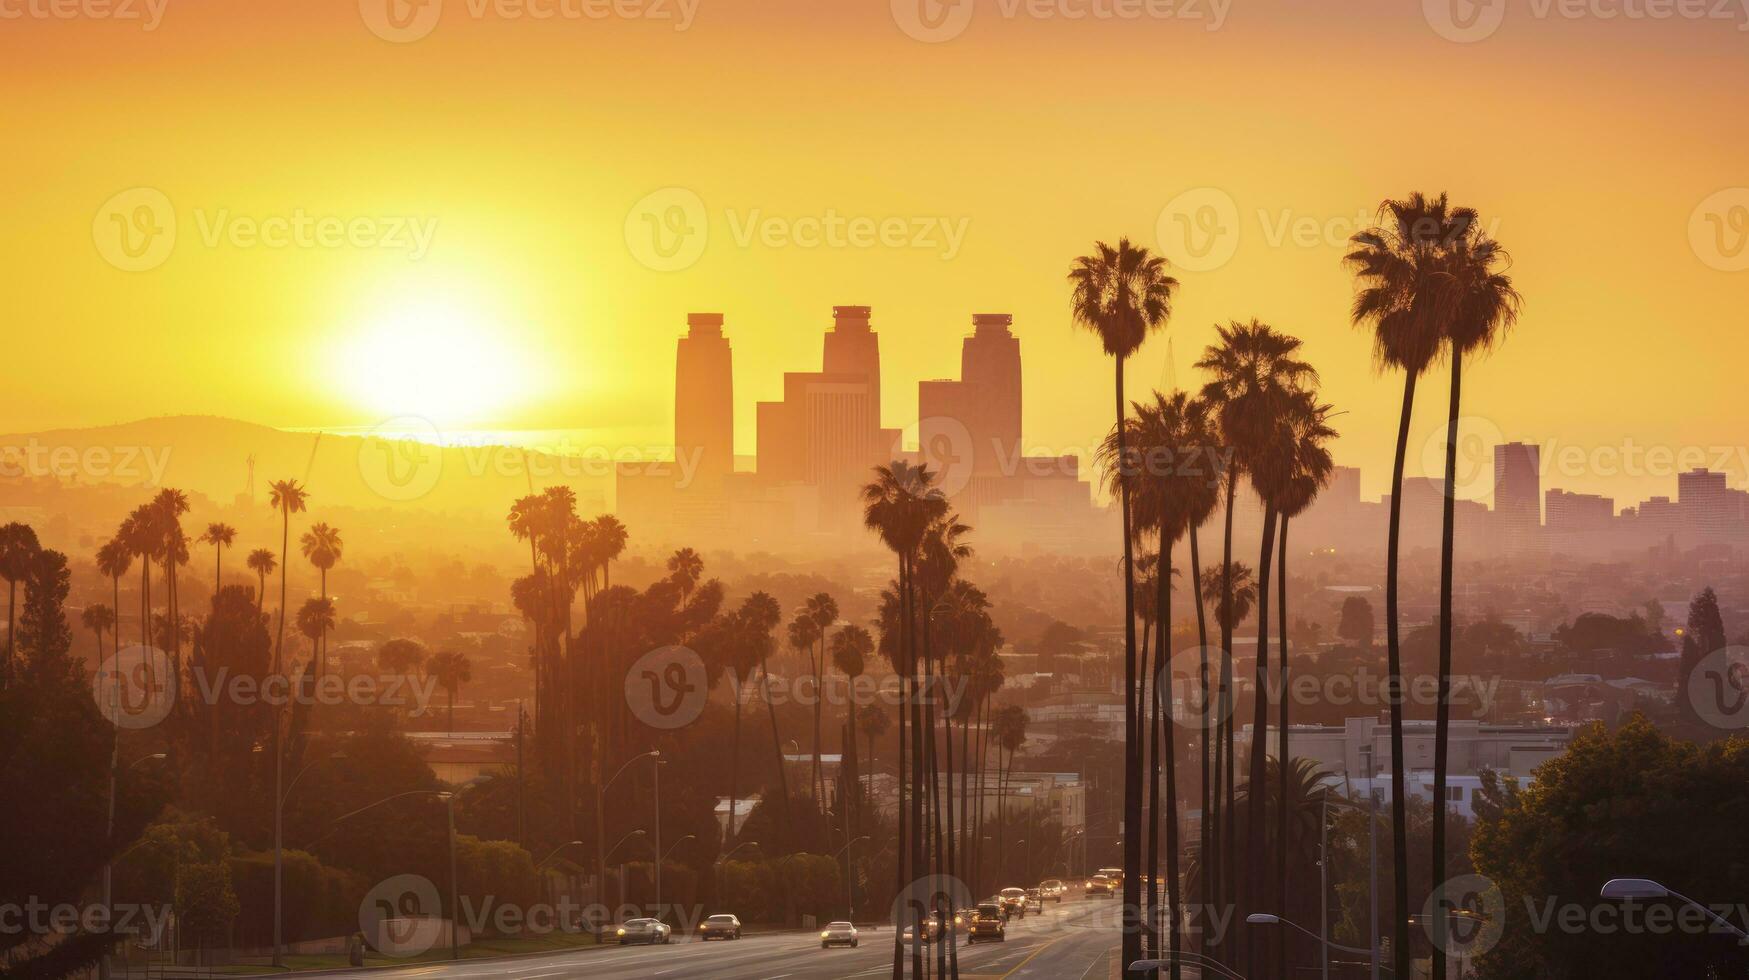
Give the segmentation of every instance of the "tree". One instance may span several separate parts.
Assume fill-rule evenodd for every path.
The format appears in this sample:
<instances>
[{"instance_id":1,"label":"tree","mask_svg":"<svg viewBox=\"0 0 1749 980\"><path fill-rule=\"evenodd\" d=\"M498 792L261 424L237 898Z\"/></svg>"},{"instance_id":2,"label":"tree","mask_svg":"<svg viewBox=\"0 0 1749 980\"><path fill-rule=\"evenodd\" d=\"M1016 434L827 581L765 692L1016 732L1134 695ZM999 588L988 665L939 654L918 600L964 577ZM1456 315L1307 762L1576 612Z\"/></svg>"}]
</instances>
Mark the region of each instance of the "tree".
<instances>
[{"instance_id":1,"label":"tree","mask_svg":"<svg viewBox=\"0 0 1749 980\"><path fill-rule=\"evenodd\" d=\"M209 524L199 539L204 543L212 544L215 549L215 585L214 590L215 596L222 584L222 551L233 544L237 533L235 528L222 522L214 522Z\"/></svg>"},{"instance_id":2,"label":"tree","mask_svg":"<svg viewBox=\"0 0 1749 980\"><path fill-rule=\"evenodd\" d=\"M1347 643L1361 649L1371 648L1375 627L1374 611L1371 604L1366 598L1359 596L1351 596L1345 599L1341 607L1337 635Z\"/></svg>"},{"instance_id":3,"label":"tree","mask_svg":"<svg viewBox=\"0 0 1749 980\"><path fill-rule=\"evenodd\" d=\"M1728 644L1726 628L1723 622L1716 594L1711 587L1706 587L1691 600L1682 640L1678 693L1690 691L1690 680L1694 672L1705 659ZM1695 710L1692 698L1683 698L1687 718L1694 731L1706 731L1707 727Z\"/></svg>"},{"instance_id":4,"label":"tree","mask_svg":"<svg viewBox=\"0 0 1749 980\"><path fill-rule=\"evenodd\" d=\"M291 514L305 511L308 494L294 479L271 482L270 503L282 517L282 556L289 552L289 519ZM284 636L286 621L287 584L286 580L287 570L286 563L281 561L281 600L278 618L278 636L275 649L275 673L282 672Z\"/></svg>"},{"instance_id":5,"label":"tree","mask_svg":"<svg viewBox=\"0 0 1749 980\"><path fill-rule=\"evenodd\" d=\"M180 522L180 517L188 512L190 505L186 492L172 488L165 488L160 490L149 505L155 514L154 530L162 537L158 553L163 563L166 599L166 619L172 626L168 633L173 660L180 658L182 635L177 569L189 563L188 541Z\"/></svg>"},{"instance_id":6,"label":"tree","mask_svg":"<svg viewBox=\"0 0 1749 980\"><path fill-rule=\"evenodd\" d=\"M438 651L431 657L428 666L428 673L447 694L447 730L454 732L454 706L457 693L462 685L471 682L471 661L458 651Z\"/></svg>"},{"instance_id":7,"label":"tree","mask_svg":"<svg viewBox=\"0 0 1749 980\"><path fill-rule=\"evenodd\" d=\"M27 657L63 656L70 651L72 635L63 610L63 605L70 592L70 572L65 555L49 549L38 549L25 569L25 595L24 608L18 622L19 645Z\"/></svg>"},{"instance_id":8,"label":"tree","mask_svg":"<svg viewBox=\"0 0 1749 980\"><path fill-rule=\"evenodd\" d=\"M1402 486L1417 381L1430 365L1445 340L1446 313L1440 301L1446 252L1461 228L1467 228L1474 216L1452 211L1443 195L1432 200L1417 192L1404 200L1387 200L1380 206L1378 224L1353 236L1345 260L1360 285L1351 308L1352 322L1373 328L1375 360L1381 369L1403 371L1404 383L1394 460L1388 525L1386 581L1387 682L1394 693L1402 690L1398 597ZM1393 792L1394 899L1398 908L1407 908L1408 874L1406 792ZM1403 759L1403 705L1400 693L1390 699L1392 780L1399 789L1407 785ZM1393 956L1396 975L1407 976L1410 967L1407 918L1399 915L1394 924Z\"/></svg>"},{"instance_id":9,"label":"tree","mask_svg":"<svg viewBox=\"0 0 1749 980\"><path fill-rule=\"evenodd\" d=\"M873 654L875 647L873 638L867 629L858 625L849 625L837 631L833 636L830 646L833 665L847 680L846 716L847 734L853 737L858 730L856 681L865 671L868 657ZM847 741L846 754L853 748Z\"/></svg>"},{"instance_id":10,"label":"tree","mask_svg":"<svg viewBox=\"0 0 1749 980\"><path fill-rule=\"evenodd\" d=\"M1167 273L1166 260L1123 239L1115 247L1096 241L1094 253L1075 259L1068 277L1072 288L1071 311L1073 321L1098 336L1107 355L1113 357L1116 426L1119 458L1125 458L1124 362L1138 351L1149 333L1165 329L1178 281ZM1124 807L1127 827L1140 827L1142 799L1142 750L1137 738L1139 665L1134 603L1135 576L1129 494L1127 487L1120 492L1125 610L1125 672L1126 718ZM1125 966L1141 957L1140 889L1141 837L1131 832L1124 840L1124 924L1123 954Z\"/></svg>"},{"instance_id":11,"label":"tree","mask_svg":"<svg viewBox=\"0 0 1749 980\"><path fill-rule=\"evenodd\" d=\"M10 684L15 672L16 624L15 615L18 583L24 580L40 546L35 532L27 525L16 521L0 527L0 577L6 580L8 587L8 625L5 673L5 682Z\"/></svg>"},{"instance_id":12,"label":"tree","mask_svg":"<svg viewBox=\"0 0 1749 980\"><path fill-rule=\"evenodd\" d=\"M325 523L320 522L311 526L301 537L302 555L320 572L320 593L322 600L327 601L326 577L328 572L342 557L344 546L338 530ZM321 651L315 658L317 678L325 672L327 630L333 627L331 621L319 638Z\"/></svg>"},{"instance_id":13,"label":"tree","mask_svg":"<svg viewBox=\"0 0 1749 980\"><path fill-rule=\"evenodd\" d=\"M812 622L816 649L809 651L814 677L814 728L812 740L814 793L817 806L823 809L825 805L825 781L821 762L823 697L822 692L826 655L827 632L838 619L838 606L832 595L820 591L807 599L801 612Z\"/></svg>"},{"instance_id":14,"label":"tree","mask_svg":"<svg viewBox=\"0 0 1749 980\"><path fill-rule=\"evenodd\" d=\"M133 558L125 543L119 535L98 548L96 559L96 565L100 574L110 579L112 583L112 642L119 650L119 624L120 620L119 587L120 578L129 572Z\"/></svg>"},{"instance_id":15,"label":"tree","mask_svg":"<svg viewBox=\"0 0 1749 980\"><path fill-rule=\"evenodd\" d=\"M405 638L396 638L387 641L378 648L376 659L380 668L393 675L413 676L421 672L426 660L426 649L416 640Z\"/></svg>"},{"instance_id":16,"label":"tree","mask_svg":"<svg viewBox=\"0 0 1749 980\"><path fill-rule=\"evenodd\" d=\"M318 664L323 655L321 641L324 634L335 624L335 612L333 602L325 597L310 597L301 605L297 618L298 631L311 642L311 665L319 676L320 670Z\"/></svg>"},{"instance_id":17,"label":"tree","mask_svg":"<svg viewBox=\"0 0 1749 980\"><path fill-rule=\"evenodd\" d=\"M275 571L278 563L274 553L268 549L263 548L252 550L246 559L246 566L258 574L258 587L256 597L258 611L263 606L265 594L265 577Z\"/></svg>"},{"instance_id":18,"label":"tree","mask_svg":"<svg viewBox=\"0 0 1749 980\"><path fill-rule=\"evenodd\" d=\"M81 622L84 627L93 631L97 643L96 658L93 662L94 667L103 660L103 635L106 630L113 630L116 621L114 611L110 606L102 604L93 604L85 608L81 614Z\"/></svg>"}]
</instances>

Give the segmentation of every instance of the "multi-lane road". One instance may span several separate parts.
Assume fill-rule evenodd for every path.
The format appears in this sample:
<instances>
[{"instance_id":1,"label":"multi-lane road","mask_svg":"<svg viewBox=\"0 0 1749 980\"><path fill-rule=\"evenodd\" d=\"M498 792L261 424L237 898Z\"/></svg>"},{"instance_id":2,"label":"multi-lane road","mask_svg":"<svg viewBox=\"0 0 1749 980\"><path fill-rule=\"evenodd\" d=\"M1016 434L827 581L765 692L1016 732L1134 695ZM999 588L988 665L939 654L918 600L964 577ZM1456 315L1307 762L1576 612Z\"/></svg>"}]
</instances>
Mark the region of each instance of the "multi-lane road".
<instances>
[{"instance_id":1,"label":"multi-lane road","mask_svg":"<svg viewBox=\"0 0 1749 980\"><path fill-rule=\"evenodd\" d=\"M335 975L384 980L646 980L652 978L731 980L872 980L890 974L893 934L886 929L863 930L860 947L823 950L812 933L751 934L734 942L707 942L678 938L668 946L639 946L492 960L468 960ZM1114 901L1071 899L1010 923L1005 943L959 944L959 974L963 980L1110 980L1118 976L1119 916Z\"/></svg>"}]
</instances>

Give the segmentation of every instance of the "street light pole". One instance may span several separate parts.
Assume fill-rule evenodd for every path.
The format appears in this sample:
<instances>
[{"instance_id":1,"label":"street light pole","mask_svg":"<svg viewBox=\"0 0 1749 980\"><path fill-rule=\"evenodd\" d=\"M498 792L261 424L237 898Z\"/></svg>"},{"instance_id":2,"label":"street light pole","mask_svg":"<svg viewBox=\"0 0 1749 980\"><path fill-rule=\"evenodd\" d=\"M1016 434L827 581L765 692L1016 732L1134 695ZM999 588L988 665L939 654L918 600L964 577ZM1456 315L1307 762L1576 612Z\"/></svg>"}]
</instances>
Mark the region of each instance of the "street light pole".
<instances>
[{"instance_id":1,"label":"street light pole","mask_svg":"<svg viewBox=\"0 0 1749 980\"><path fill-rule=\"evenodd\" d=\"M108 810L106 829L105 853L113 846L119 754L119 724L112 747L112 757L110 771ZM111 857L105 860L103 875L103 903L110 922L115 919L112 895L112 869L115 858ZM107 948L99 962L99 980L109 980L110 973L109 952ZM166 753L156 753L141 758L127 767L128 772L147 761L167 759ZM117 697L114 690L118 685L112 685L112 700Z\"/></svg>"},{"instance_id":2,"label":"street light pole","mask_svg":"<svg viewBox=\"0 0 1749 980\"><path fill-rule=\"evenodd\" d=\"M459 938L458 933L461 920L458 896L458 885L456 851L456 831L453 805L455 797L453 793L444 792L438 794L438 798L446 802L449 859L451 960L459 960Z\"/></svg>"},{"instance_id":3,"label":"street light pole","mask_svg":"<svg viewBox=\"0 0 1749 980\"><path fill-rule=\"evenodd\" d=\"M274 742L275 762L274 863L274 928L272 962L273 967L283 967L282 916L282 818L284 803L301 777L322 760L313 760L302 768L281 791L279 783L283 755L276 737ZM332 760L344 758L343 753L335 752L326 758Z\"/></svg>"},{"instance_id":4,"label":"street light pole","mask_svg":"<svg viewBox=\"0 0 1749 980\"><path fill-rule=\"evenodd\" d=\"M849 841L832 856L835 861L840 853L846 857L846 873L845 877L847 905L847 920L854 922L854 900L852 886L852 857L848 852L853 845L860 842L870 840L870 836L864 835Z\"/></svg>"},{"instance_id":5,"label":"street light pole","mask_svg":"<svg viewBox=\"0 0 1749 980\"><path fill-rule=\"evenodd\" d=\"M655 888L655 916L659 922L662 917L662 905L661 901L663 856L661 828L660 785L660 768L666 763L659 757L659 753L652 753L655 760L653 771L654 816L656 861L654 882Z\"/></svg>"},{"instance_id":6,"label":"street light pole","mask_svg":"<svg viewBox=\"0 0 1749 980\"><path fill-rule=\"evenodd\" d=\"M604 906L606 905L605 866L607 851L605 847L604 810L604 801L605 793L630 766L641 759L659 757L659 751L653 750L648 753L641 754L625 762L614 775L597 788L596 825L597 872L596 881L596 900ZM621 889L623 901L624 883L622 878ZM601 937L599 931L597 937L598 944ZM730 814L731 823L734 815Z\"/></svg>"}]
</instances>

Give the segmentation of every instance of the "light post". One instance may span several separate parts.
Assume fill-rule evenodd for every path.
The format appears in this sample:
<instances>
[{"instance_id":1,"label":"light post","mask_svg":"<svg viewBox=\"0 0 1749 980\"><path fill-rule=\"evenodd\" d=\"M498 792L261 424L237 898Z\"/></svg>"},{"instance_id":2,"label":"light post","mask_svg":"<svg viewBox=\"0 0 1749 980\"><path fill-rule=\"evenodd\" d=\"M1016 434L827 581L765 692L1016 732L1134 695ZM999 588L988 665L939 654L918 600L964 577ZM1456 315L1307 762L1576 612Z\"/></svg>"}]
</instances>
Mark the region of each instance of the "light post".
<instances>
[{"instance_id":1,"label":"light post","mask_svg":"<svg viewBox=\"0 0 1749 980\"><path fill-rule=\"evenodd\" d=\"M1328 789L1321 794L1320 847L1320 941L1325 943L1320 952L1321 974L1325 980L1329 978L1329 962L1327 937L1328 919L1328 811L1330 806L1345 807L1368 814L1369 836L1369 903L1371 908L1370 931L1370 944L1373 950L1369 955L1372 977L1376 980L1380 965L1378 952L1379 944L1376 798L1371 795L1369 782L1369 808L1364 810L1350 800L1339 797L1333 800ZM1364 753L1369 747L1362 747Z\"/></svg>"},{"instance_id":2,"label":"light post","mask_svg":"<svg viewBox=\"0 0 1749 980\"><path fill-rule=\"evenodd\" d=\"M852 887L852 860L848 852L851 847L860 842L870 840L870 836L864 835L849 841L832 856L835 861L840 854L846 855L846 875L847 921L854 921L854 901Z\"/></svg>"},{"instance_id":3,"label":"light post","mask_svg":"<svg viewBox=\"0 0 1749 980\"><path fill-rule=\"evenodd\" d=\"M734 854L743 848L760 846L758 841L744 841L722 854L712 864L713 880L713 891L717 893L714 897L720 901L720 874L721 866Z\"/></svg>"},{"instance_id":4,"label":"light post","mask_svg":"<svg viewBox=\"0 0 1749 980\"><path fill-rule=\"evenodd\" d=\"M573 846L582 846L584 842L580 840L573 840L561 844L535 865L537 871L543 867L562 851L567 848Z\"/></svg>"},{"instance_id":5,"label":"light post","mask_svg":"<svg viewBox=\"0 0 1749 980\"><path fill-rule=\"evenodd\" d=\"M655 917L659 922L662 917L662 904L661 900L663 851L662 846L660 794L660 770L666 763L660 756L658 751L653 750L653 802L655 837L654 845L657 856L654 874L655 900Z\"/></svg>"},{"instance_id":6,"label":"light post","mask_svg":"<svg viewBox=\"0 0 1749 980\"><path fill-rule=\"evenodd\" d=\"M321 761L332 761L345 758L344 753L336 752L322 760L313 760L297 772L289 783L281 790L279 786L281 752L276 738L274 745L276 786L275 791L274 830L274 926L272 964L275 968L283 967L282 918L282 824L283 806L300 778Z\"/></svg>"},{"instance_id":7,"label":"light post","mask_svg":"<svg viewBox=\"0 0 1749 980\"><path fill-rule=\"evenodd\" d=\"M627 833L610 849L606 852L605 857L610 857L627 841L635 837L640 838L645 836L646 832L640 828ZM621 905L625 904L626 891L624 873L622 864L620 879L620 891ZM603 876L601 888L605 889L605 880Z\"/></svg>"},{"instance_id":8,"label":"light post","mask_svg":"<svg viewBox=\"0 0 1749 980\"><path fill-rule=\"evenodd\" d=\"M119 760L119 725L112 750L112 762L110 772L108 810L107 816L105 850L113 846L115 813L117 789L117 771L116 764ZM112 869L115 858L111 857L105 862L103 874L103 902L110 921L114 921L114 911L112 897ZM99 962L99 980L108 980L110 975L109 950L105 951ZM146 762L167 759L166 753L155 753L138 759L125 768L127 772ZM112 701L117 697L112 690Z\"/></svg>"},{"instance_id":9,"label":"light post","mask_svg":"<svg viewBox=\"0 0 1749 980\"><path fill-rule=\"evenodd\" d=\"M1263 913L1255 913L1247 916L1246 921L1247 925L1272 925L1289 927L1317 941L1326 949L1332 949L1357 955L1369 953L1368 950L1333 943L1295 923L1279 916Z\"/></svg>"},{"instance_id":10,"label":"light post","mask_svg":"<svg viewBox=\"0 0 1749 980\"><path fill-rule=\"evenodd\" d=\"M1641 878L1616 878L1607 882L1601 890L1600 896L1606 900L1628 901L1674 899L1688 906L1703 912L1716 924L1729 931L1745 943L1749 943L1749 934L1698 902L1655 881Z\"/></svg>"},{"instance_id":11,"label":"light post","mask_svg":"<svg viewBox=\"0 0 1749 980\"><path fill-rule=\"evenodd\" d=\"M449 869L451 960L459 959L459 935L460 915L456 855L456 836L453 804L456 794L446 791L424 790L412 790L387 797L337 817L330 824L330 830L341 822L390 802L411 796L431 796L446 804ZM276 941L278 926L278 917L276 913Z\"/></svg>"},{"instance_id":12,"label":"light post","mask_svg":"<svg viewBox=\"0 0 1749 980\"><path fill-rule=\"evenodd\" d=\"M606 791L635 763L644 759L655 759L661 756L657 749L634 757L623 764L616 773L597 788L596 825L598 899L605 901L605 867L607 851L605 847L604 808L604 799ZM622 899L624 889L622 880ZM597 937L599 942L600 936L598 932Z\"/></svg>"}]
</instances>

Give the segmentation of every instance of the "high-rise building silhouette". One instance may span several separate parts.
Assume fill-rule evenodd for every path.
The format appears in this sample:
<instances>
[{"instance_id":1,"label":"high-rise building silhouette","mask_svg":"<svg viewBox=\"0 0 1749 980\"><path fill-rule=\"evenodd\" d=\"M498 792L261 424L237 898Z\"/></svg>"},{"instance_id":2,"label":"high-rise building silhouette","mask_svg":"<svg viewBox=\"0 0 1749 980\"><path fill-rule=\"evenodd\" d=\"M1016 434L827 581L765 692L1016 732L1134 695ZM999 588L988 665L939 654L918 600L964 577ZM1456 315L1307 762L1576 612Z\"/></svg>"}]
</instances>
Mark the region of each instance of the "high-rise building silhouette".
<instances>
[{"instance_id":1,"label":"high-rise building silhouette","mask_svg":"<svg viewBox=\"0 0 1749 980\"><path fill-rule=\"evenodd\" d=\"M1511 442L1494 447L1494 519L1504 548L1509 551L1521 551L1532 547L1537 542L1541 526L1540 447L1534 444Z\"/></svg>"},{"instance_id":2,"label":"high-rise building silhouette","mask_svg":"<svg viewBox=\"0 0 1749 980\"><path fill-rule=\"evenodd\" d=\"M919 383L919 446L922 460L947 481L950 492L970 491L971 502L1000 497L1000 488L990 485L990 480L1015 475L1020 462L1022 399L1019 340L1010 332L1010 314L974 314L974 333L962 341L961 378L930 380ZM972 488L972 481L985 485Z\"/></svg>"},{"instance_id":3,"label":"high-rise building silhouette","mask_svg":"<svg viewBox=\"0 0 1749 980\"><path fill-rule=\"evenodd\" d=\"M1680 509L1683 529L1703 540L1713 539L1729 530L1733 522L1733 502L1724 473L1702 469L1679 473L1677 503Z\"/></svg>"},{"instance_id":4,"label":"high-rise building silhouette","mask_svg":"<svg viewBox=\"0 0 1749 980\"><path fill-rule=\"evenodd\" d=\"M693 313L688 315L688 333L677 342L675 385L674 439L677 459L696 454L695 478L717 484L734 470L732 355L729 342L724 334L722 313Z\"/></svg>"}]
</instances>

